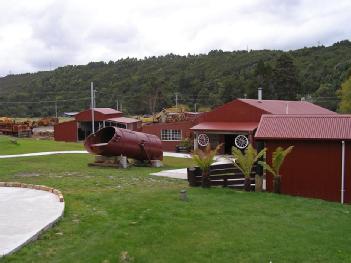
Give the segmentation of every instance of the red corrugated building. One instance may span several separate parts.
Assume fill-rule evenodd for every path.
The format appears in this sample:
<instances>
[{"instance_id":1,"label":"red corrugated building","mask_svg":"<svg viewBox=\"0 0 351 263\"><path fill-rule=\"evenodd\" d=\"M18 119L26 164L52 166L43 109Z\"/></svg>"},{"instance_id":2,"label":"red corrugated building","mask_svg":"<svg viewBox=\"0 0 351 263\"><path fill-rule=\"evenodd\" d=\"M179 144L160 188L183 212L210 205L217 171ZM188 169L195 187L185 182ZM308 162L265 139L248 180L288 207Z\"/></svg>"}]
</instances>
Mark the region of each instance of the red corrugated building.
<instances>
[{"instance_id":1,"label":"red corrugated building","mask_svg":"<svg viewBox=\"0 0 351 263\"><path fill-rule=\"evenodd\" d=\"M149 134L153 134L157 136L161 139L162 145L164 151L169 151L173 152L176 150L176 146L180 144L181 140L186 138L193 139L193 135L190 129L192 127L196 124L196 120L192 120L190 121L173 122L157 123L152 123L148 125L144 125L142 128L142 131Z\"/></svg>"},{"instance_id":2,"label":"red corrugated building","mask_svg":"<svg viewBox=\"0 0 351 263\"><path fill-rule=\"evenodd\" d=\"M279 146L286 148L292 144L295 148L287 157L281 169L281 191L285 194L316 198L332 201L343 201L349 203L351 202L351 115L263 115L255 136L256 140L263 141L268 149L267 154L267 162L271 164L272 152ZM272 175L267 173L267 190L272 192Z\"/></svg>"},{"instance_id":3,"label":"red corrugated building","mask_svg":"<svg viewBox=\"0 0 351 263\"><path fill-rule=\"evenodd\" d=\"M254 135L263 114L325 114L327 115L336 113L308 102L304 101L262 100L246 99L237 99L202 115L199 120L199 123L190 129L195 133L196 138L194 141L196 148L199 143L205 145L208 141L213 147L220 143L224 143L224 146L221 153L231 154L231 148L235 145L235 141L243 141L246 137L248 143L254 143L253 135Z\"/></svg>"},{"instance_id":4,"label":"red corrugated building","mask_svg":"<svg viewBox=\"0 0 351 263\"><path fill-rule=\"evenodd\" d=\"M143 126L143 132L150 133L159 136L162 142L164 151L175 151L176 145L179 145L180 141L185 138L191 138L194 142L194 147L199 147L198 142L204 137L204 145L209 142L213 148L222 142L225 146L221 148L221 153L231 154L231 149L235 144L235 140L239 138L246 140L251 143L255 142L253 137L263 114L337 114L329 110L305 101L260 100L248 99L237 99L196 117L186 121L180 122L173 122L155 123Z\"/></svg>"},{"instance_id":5,"label":"red corrugated building","mask_svg":"<svg viewBox=\"0 0 351 263\"><path fill-rule=\"evenodd\" d=\"M115 110L111 108L95 108L94 111L94 120L99 121L103 121L109 118L122 117L123 113L119 111ZM82 122L91 122L92 118L92 111L91 109L87 109L87 110L82 111L77 114L74 116L77 121Z\"/></svg>"},{"instance_id":6,"label":"red corrugated building","mask_svg":"<svg viewBox=\"0 0 351 263\"><path fill-rule=\"evenodd\" d=\"M78 113L73 117L76 119L71 121L60 123L54 126L54 139L57 141L64 141L75 142L83 140L92 132L92 109L88 109ZM109 108L94 108L94 127L95 131L103 127L108 126L114 126L131 130L140 131L141 129L141 121L136 119L130 118L122 117L123 113L119 111Z\"/></svg>"}]
</instances>

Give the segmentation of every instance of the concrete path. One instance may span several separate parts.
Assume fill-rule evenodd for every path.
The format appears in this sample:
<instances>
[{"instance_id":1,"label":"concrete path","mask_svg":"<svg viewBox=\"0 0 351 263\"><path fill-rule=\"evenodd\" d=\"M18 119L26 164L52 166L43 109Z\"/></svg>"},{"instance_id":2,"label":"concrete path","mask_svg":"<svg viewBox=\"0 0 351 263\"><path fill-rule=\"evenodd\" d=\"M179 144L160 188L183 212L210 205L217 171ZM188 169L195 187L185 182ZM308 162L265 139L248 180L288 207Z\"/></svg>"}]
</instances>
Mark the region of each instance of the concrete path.
<instances>
[{"instance_id":1,"label":"concrete path","mask_svg":"<svg viewBox=\"0 0 351 263\"><path fill-rule=\"evenodd\" d=\"M163 156L171 157L184 158L191 158L191 155L189 154L181 153L167 152L163 152Z\"/></svg>"},{"instance_id":2,"label":"concrete path","mask_svg":"<svg viewBox=\"0 0 351 263\"><path fill-rule=\"evenodd\" d=\"M81 154L88 153L87 151L83 150L79 151L75 150L76 151L57 151L45 152L27 153L23 154L5 155L0 155L0 159L13 158L23 157L42 156L48 155L63 154ZM187 158L191 158L191 155L189 154L178 153L168 152L164 152L163 155L166 156L170 157Z\"/></svg>"},{"instance_id":3,"label":"concrete path","mask_svg":"<svg viewBox=\"0 0 351 263\"><path fill-rule=\"evenodd\" d=\"M0 257L13 252L17 250L28 242L37 238L40 232L48 228L63 215L64 207L64 203L59 201L58 197L52 193L44 191L25 188L9 187L0 187Z\"/></svg>"},{"instance_id":4,"label":"concrete path","mask_svg":"<svg viewBox=\"0 0 351 263\"><path fill-rule=\"evenodd\" d=\"M11 158L25 157L40 156L50 155L61 154L77 154L88 153L87 151L83 150L81 151L57 151L45 152L27 153L23 154L5 155L0 155L0 159Z\"/></svg>"},{"instance_id":5,"label":"concrete path","mask_svg":"<svg viewBox=\"0 0 351 263\"><path fill-rule=\"evenodd\" d=\"M185 168L181 168L183 169L166 170L161 171L156 173L152 173L151 175L165 177L173 178L177 179L181 179L186 180L187 178L187 169Z\"/></svg>"},{"instance_id":6,"label":"concrete path","mask_svg":"<svg viewBox=\"0 0 351 263\"><path fill-rule=\"evenodd\" d=\"M179 179L187 180L187 169L185 168L181 168L183 169L165 170L155 173L149 174L151 175ZM216 162L211 165L221 164L232 163L233 161L232 157L230 156L222 156L218 155L220 156L215 156L215 160ZM191 156L187 157L182 157L185 158L191 158ZM173 154L175 153L170 153Z\"/></svg>"}]
</instances>

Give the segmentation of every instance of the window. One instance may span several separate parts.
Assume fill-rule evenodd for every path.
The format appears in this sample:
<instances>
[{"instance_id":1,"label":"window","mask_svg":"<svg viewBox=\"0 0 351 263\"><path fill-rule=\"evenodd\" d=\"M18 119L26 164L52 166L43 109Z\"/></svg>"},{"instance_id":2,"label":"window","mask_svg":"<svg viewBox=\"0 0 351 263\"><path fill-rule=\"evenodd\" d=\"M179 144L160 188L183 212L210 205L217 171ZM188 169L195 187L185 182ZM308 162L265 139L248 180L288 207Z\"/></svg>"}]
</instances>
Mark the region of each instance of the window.
<instances>
[{"instance_id":1,"label":"window","mask_svg":"<svg viewBox=\"0 0 351 263\"><path fill-rule=\"evenodd\" d=\"M164 141L180 141L182 137L181 134L181 130L173 130L167 129L165 130L161 130L161 140Z\"/></svg>"},{"instance_id":2,"label":"window","mask_svg":"<svg viewBox=\"0 0 351 263\"><path fill-rule=\"evenodd\" d=\"M120 123L116 123L115 127L116 126L118 128L120 128L127 129L127 128L126 124Z\"/></svg>"}]
</instances>

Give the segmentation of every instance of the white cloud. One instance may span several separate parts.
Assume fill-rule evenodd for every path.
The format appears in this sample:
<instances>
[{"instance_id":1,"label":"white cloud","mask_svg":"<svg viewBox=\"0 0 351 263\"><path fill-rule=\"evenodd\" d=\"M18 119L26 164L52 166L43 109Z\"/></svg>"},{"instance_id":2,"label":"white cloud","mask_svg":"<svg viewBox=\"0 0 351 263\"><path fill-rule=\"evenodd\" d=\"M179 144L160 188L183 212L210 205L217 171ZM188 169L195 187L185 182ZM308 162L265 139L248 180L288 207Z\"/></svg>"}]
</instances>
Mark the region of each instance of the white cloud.
<instances>
[{"instance_id":1,"label":"white cloud","mask_svg":"<svg viewBox=\"0 0 351 263\"><path fill-rule=\"evenodd\" d=\"M204 53L214 49L233 50L250 48L251 49L294 49L318 44L329 45L336 41L350 38L349 15L351 11L351 2L347 0L339 0L337 4L331 1L293 0L240 1L230 0L156 0L152 1L136 0L123 1L105 0L96 1L78 0L18 0L15 5L13 1L0 1L1 14L0 19L0 74L31 72L69 64L85 64L91 61L116 60L122 57L140 57L173 53L177 54Z\"/></svg>"}]
</instances>

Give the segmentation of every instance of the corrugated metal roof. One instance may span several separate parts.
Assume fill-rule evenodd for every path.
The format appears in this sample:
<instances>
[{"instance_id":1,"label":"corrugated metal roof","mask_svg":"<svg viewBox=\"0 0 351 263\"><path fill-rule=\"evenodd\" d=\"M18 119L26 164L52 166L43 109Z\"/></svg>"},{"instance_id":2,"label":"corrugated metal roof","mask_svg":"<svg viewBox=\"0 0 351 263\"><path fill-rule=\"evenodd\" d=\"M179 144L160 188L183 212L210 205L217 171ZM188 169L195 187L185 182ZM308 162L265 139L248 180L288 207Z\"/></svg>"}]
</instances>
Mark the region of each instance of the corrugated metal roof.
<instances>
[{"instance_id":1,"label":"corrugated metal roof","mask_svg":"<svg viewBox=\"0 0 351 263\"><path fill-rule=\"evenodd\" d=\"M99 112L103 114L110 114L123 113L121 112L111 108L94 108L94 111Z\"/></svg>"},{"instance_id":2,"label":"corrugated metal roof","mask_svg":"<svg viewBox=\"0 0 351 263\"><path fill-rule=\"evenodd\" d=\"M351 115L262 115L261 120L255 135L255 139L322 139L335 140L340 139L351 140Z\"/></svg>"},{"instance_id":3,"label":"corrugated metal roof","mask_svg":"<svg viewBox=\"0 0 351 263\"><path fill-rule=\"evenodd\" d=\"M237 99L243 102L266 111L267 113L276 114L329 114L338 114L334 112L311 103L306 101L295 101L273 100L265 100L243 99Z\"/></svg>"},{"instance_id":4,"label":"corrugated metal roof","mask_svg":"<svg viewBox=\"0 0 351 263\"><path fill-rule=\"evenodd\" d=\"M216 131L252 131L256 129L258 125L258 123L252 122L203 122L191 128L191 130L197 130Z\"/></svg>"},{"instance_id":5,"label":"corrugated metal roof","mask_svg":"<svg viewBox=\"0 0 351 263\"><path fill-rule=\"evenodd\" d=\"M131 123L140 122L140 120L132 118L122 117L117 117L115 118L111 118L106 120L106 121L110 121L122 123Z\"/></svg>"}]
</instances>

